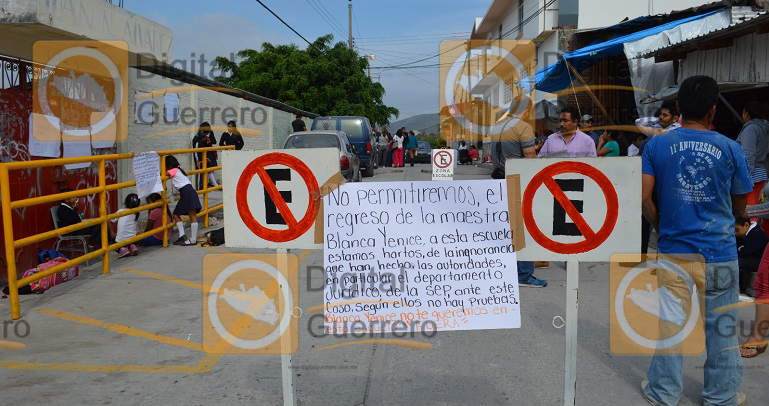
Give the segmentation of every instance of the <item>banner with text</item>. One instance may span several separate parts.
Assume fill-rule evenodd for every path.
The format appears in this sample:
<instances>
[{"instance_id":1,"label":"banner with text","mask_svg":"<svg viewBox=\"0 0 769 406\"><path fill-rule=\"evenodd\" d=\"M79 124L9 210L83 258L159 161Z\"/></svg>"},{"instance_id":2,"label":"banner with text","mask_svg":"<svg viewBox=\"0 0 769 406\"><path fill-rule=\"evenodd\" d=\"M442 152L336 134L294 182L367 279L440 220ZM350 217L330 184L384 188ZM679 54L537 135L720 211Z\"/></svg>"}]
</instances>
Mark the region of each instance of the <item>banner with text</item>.
<instances>
[{"instance_id":1,"label":"banner with text","mask_svg":"<svg viewBox=\"0 0 769 406\"><path fill-rule=\"evenodd\" d=\"M501 179L444 183L427 182L349 183L343 185L324 198L324 257L325 273L324 308L327 333L410 331L434 322L438 331L513 328L520 328L520 303L518 290L516 260L509 220L506 185Z\"/></svg>"}]
</instances>

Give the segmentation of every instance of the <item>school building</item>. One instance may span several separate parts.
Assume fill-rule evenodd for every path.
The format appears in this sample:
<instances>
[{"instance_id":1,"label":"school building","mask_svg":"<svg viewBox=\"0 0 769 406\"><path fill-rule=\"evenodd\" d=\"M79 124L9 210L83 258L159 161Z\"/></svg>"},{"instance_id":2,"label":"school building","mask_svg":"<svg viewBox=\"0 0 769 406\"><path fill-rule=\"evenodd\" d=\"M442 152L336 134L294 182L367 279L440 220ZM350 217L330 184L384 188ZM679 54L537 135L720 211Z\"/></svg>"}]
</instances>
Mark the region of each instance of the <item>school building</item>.
<instances>
[{"instance_id":1,"label":"school building","mask_svg":"<svg viewBox=\"0 0 769 406\"><path fill-rule=\"evenodd\" d=\"M308 121L316 115L252 93L227 87L208 77L173 67L173 32L168 28L103 0L0 0L0 91L0 152L3 162L191 148L193 136L201 122L207 121L214 127L217 141L228 120L235 120L244 136L245 149L263 149L280 148L291 131L291 122L298 113ZM44 66L34 60L33 47L37 41L88 41L124 41L128 47L127 123L117 120L117 125L127 129L127 138L113 142L97 142L86 137L86 142L40 143L32 139L33 85L35 77L56 73L56 67ZM7 192L13 200L49 195L60 192L62 188L84 189L98 186L98 167L95 163L67 167L59 166L13 171ZM15 240L54 229L49 207L54 203L13 210L13 232ZM38 249L51 248L56 238L16 250L18 274L36 265ZM131 159L106 162L107 184L133 181ZM93 195L80 200L86 218L99 216L99 198ZM93 91L86 82L85 92L78 92L74 82L72 93L66 96L75 102L90 103ZM129 189L108 194L109 213L117 210ZM193 169L192 153L178 157L182 166ZM0 283L6 280L4 251L0 268ZM155 97L142 99L148 94Z\"/></svg>"}]
</instances>

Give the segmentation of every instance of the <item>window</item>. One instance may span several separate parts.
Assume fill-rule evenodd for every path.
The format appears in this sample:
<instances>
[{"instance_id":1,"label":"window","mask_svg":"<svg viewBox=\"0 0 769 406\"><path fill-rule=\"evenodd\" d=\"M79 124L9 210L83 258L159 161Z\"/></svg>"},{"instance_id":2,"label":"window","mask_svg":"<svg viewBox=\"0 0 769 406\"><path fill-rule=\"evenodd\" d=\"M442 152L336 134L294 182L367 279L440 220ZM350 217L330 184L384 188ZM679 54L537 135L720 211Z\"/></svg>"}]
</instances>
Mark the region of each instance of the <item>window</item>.
<instances>
[{"instance_id":1,"label":"window","mask_svg":"<svg viewBox=\"0 0 769 406\"><path fill-rule=\"evenodd\" d=\"M512 92L513 80L513 76L511 76L504 82L503 87L504 85L503 94L503 101L504 105L509 105L512 101Z\"/></svg>"},{"instance_id":2,"label":"window","mask_svg":"<svg viewBox=\"0 0 769 406\"><path fill-rule=\"evenodd\" d=\"M313 122L312 130L337 130L336 125L336 118L330 118L326 119L315 119L314 124Z\"/></svg>"},{"instance_id":3,"label":"window","mask_svg":"<svg viewBox=\"0 0 769 406\"><path fill-rule=\"evenodd\" d=\"M518 11L518 29L519 33L523 33L524 18L523 13L524 15L524 0L519 0Z\"/></svg>"},{"instance_id":4,"label":"window","mask_svg":"<svg viewBox=\"0 0 769 406\"><path fill-rule=\"evenodd\" d=\"M491 96L491 100L490 104L495 107L499 106L499 86L493 86Z\"/></svg>"},{"instance_id":5,"label":"window","mask_svg":"<svg viewBox=\"0 0 769 406\"><path fill-rule=\"evenodd\" d=\"M358 118L342 118L340 131L344 132L348 135L350 139L358 139L365 138L362 119Z\"/></svg>"},{"instance_id":6,"label":"window","mask_svg":"<svg viewBox=\"0 0 769 406\"><path fill-rule=\"evenodd\" d=\"M290 136L286 143L285 148L290 149L319 148L335 148L340 149L339 138L334 134L326 134L319 133L315 134L302 134Z\"/></svg>"}]
</instances>

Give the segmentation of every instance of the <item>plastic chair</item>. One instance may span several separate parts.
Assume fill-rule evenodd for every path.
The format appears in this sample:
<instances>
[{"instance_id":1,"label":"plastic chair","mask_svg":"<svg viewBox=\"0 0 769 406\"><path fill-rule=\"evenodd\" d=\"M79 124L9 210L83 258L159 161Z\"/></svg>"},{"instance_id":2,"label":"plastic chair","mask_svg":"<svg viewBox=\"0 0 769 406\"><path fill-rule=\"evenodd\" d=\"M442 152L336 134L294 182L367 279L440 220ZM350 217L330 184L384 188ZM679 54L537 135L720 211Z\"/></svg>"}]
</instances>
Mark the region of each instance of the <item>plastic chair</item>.
<instances>
[{"instance_id":1,"label":"plastic chair","mask_svg":"<svg viewBox=\"0 0 769 406\"><path fill-rule=\"evenodd\" d=\"M73 253L78 251L77 246L71 243L82 244L83 248L84 255L88 253L88 245L85 236L70 236L60 235L54 247L55 251L60 251L60 247L62 243L68 243L65 250L66 251ZM55 229L59 230L59 221L57 212L59 205L50 208L51 213L54 226ZM86 262L86 266L90 265L88 260Z\"/></svg>"}]
</instances>

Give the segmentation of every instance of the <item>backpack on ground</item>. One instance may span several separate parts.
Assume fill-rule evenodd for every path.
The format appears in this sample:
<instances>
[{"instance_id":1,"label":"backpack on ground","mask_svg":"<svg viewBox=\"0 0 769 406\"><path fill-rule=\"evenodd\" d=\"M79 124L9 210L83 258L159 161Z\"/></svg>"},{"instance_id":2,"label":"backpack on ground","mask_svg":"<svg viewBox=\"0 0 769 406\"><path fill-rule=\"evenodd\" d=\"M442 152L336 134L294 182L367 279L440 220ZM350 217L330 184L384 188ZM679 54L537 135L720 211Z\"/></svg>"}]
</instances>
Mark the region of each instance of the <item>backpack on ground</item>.
<instances>
[{"instance_id":1,"label":"backpack on ground","mask_svg":"<svg viewBox=\"0 0 769 406\"><path fill-rule=\"evenodd\" d=\"M224 232L224 227L216 230L211 231L206 234L207 238L203 246L217 246L224 245L225 241Z\"/></svg>"},{"instance_id":2,"label":"backpack on ground","mask_svg":"<svg viewBox=\"0 0 769 406\"><path fill-rule=\"evenodd\" d=\"M56 258L67 258L63 254L58 251L51 249L47 250L39 250L38 258L39 264L43 264L52 260Z\"/></svg>"}]
</instances>

